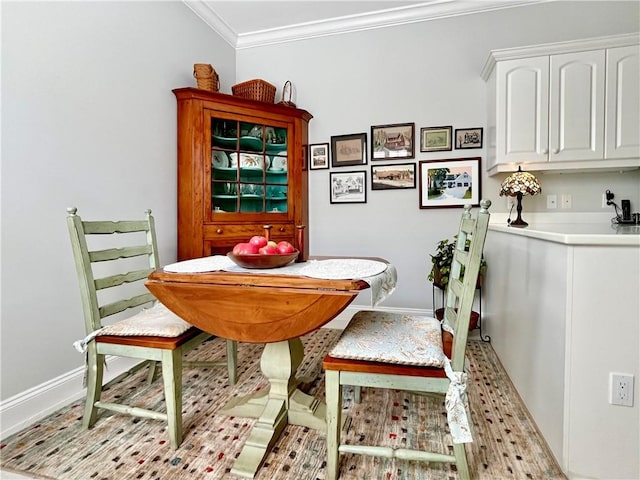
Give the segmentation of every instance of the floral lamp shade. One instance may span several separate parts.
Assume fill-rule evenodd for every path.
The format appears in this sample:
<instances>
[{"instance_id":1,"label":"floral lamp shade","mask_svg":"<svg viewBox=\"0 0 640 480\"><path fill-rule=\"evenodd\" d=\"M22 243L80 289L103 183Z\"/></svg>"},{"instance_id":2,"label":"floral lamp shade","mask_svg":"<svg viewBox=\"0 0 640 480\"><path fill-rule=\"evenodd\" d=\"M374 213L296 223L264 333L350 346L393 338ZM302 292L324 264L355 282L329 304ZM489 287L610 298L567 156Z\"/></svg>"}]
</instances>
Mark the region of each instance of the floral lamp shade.
<instances>
[{"instance_id":1,"label":"floral lamp shade","mask_svg":"<svg viewBox=\"0 0 640 480\"><path fill-rule=\"evenodd\" d=\"M518 171L508 176L502 183L500 189L500 196L513 196L517 197L517 217L515 221L510 222L510 226L517 227L525 227L529 224L521 218L522 206L521 204L523 195L536 195L541 193L542 189L540 183L534 175L528 172L523 172L519 166Z\"/></svg>"}]
</instances>

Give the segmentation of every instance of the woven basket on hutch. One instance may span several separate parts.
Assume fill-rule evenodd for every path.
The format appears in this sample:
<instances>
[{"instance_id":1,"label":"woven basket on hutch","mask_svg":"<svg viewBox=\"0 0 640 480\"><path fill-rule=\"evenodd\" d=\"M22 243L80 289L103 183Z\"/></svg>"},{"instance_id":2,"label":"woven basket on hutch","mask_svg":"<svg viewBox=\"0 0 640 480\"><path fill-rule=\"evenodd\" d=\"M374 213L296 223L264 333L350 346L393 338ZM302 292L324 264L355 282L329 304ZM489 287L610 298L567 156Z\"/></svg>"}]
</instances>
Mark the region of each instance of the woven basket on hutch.
<instances>
[{"instance_id":1,"label":"woven basket on hutch","mask_svg":"<svg viewBox=\"0 0 640 480\"><path fill-rule=\"evenodd\" d=\"M219 91L219 78L216 72L210 64L194 64L193 76L197 79L197 88L215 92Z\"/></svg>"},{"instance_id":2,"label":"woven basket on hutch","mask_svg":"<svg viewBox=\"0 0 640 480\"><path fill-rule=\"evenodd\" d=\"M275 99L276 87L273 85L261 79L253 79L232 86L232 92L234 96L269 103L273 103Z\"/></svg>"},{"instance_id":3,"label":"woven basket on hutch","mask_svg":"<svg viewBox=\"0 0 640 480\"><path fill-rule=\"evenodd\" d=\"M282 92L282 98L280 102L278 102L279 105L283 105L294 108L297 107L295 103L291 101L292 99L292 83L288 80L287 80L284 85ZM288 86L288 100L285 100L286 91Z\"/></svg>"}]
</instances>

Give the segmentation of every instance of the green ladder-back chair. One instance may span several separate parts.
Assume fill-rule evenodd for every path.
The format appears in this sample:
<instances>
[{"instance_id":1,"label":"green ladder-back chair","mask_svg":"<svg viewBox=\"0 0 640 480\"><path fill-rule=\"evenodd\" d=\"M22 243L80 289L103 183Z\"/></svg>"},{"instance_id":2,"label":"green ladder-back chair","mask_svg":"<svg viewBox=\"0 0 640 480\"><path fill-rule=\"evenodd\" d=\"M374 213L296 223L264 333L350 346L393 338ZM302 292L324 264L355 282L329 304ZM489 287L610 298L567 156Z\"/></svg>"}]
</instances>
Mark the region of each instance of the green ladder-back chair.
<instances>
[{"instance_id":1,"label":"green ladder-back chair","mask_svg":"<svg viewBox=\"0 0 640 480\"><path fill-rule=\"evenodd\" d=\"M336 344L325 358L323 364L326 374L327 430L327 480L336 480L339 475L339 453L348 453L426 462L455 462L460 479L470 479L464 443L472 442L466 392L465 354L470 316L488 226L490 201L482 199L476 219L471 216L471 205L465 206L460 225L447 292L447 300L442 324L436 318L396 314L377 311L360 311L356 313ZM447 452L431 452L386 446L371 446L344 444L340 443L343 384L355 386L357 396L361 387L384 388L445 395L447 418L453 441L453 455ZM465 248L467 238L470 244Z\"/></svg>"},{"instance_id":2,"label":"green ladder-back chair","mask_svg":"<svg viewBox=\"0 0 640 480\"><path fill-rule=\"evenodd\" d=\"M237 343L227 339L227 359L221 362L183 362L183 355L212 337L182 320L157 301L144 285L148 276L159 264L154 219L149 209L146 213L146 219L135 221L83 221L75 208L67 208L67 221L80 286L86 334L86 338L73 344L77 349L87 353L87 393L83 426L88 429L97 421L98 408L167 422L171 446L176 450L182 441L182 368L188 366L210 367L216 365L227 365L230 385L237 382ZM152 382L155 375L156 362L160 362L164 386L166 413L139 407L101 401L103 374L105 355L123 356L146 360L124 374L115 378L110 385L149 363L148 383ZM107 325L102 322L109 317L119 319Z\"/></svg>"}]
</instances>

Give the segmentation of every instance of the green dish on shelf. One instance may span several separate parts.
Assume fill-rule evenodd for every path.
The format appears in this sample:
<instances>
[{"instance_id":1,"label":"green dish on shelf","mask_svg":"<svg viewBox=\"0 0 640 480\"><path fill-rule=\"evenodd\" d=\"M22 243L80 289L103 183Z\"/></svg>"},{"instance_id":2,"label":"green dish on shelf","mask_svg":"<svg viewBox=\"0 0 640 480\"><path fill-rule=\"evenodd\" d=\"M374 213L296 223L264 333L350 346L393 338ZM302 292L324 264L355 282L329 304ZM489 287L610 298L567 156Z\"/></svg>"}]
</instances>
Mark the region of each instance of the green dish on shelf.
<instances>
[{"instance_id":1,"label":"green dish on shelf","mask_svg":"<svg viewBox=\"0 0 640 480\"><path fill-rule=\"evenodd\" d=\"M266 151L269 153L278 153L282 151L286 151L287 147L286 141L285 143L267 143L266 146Z\"/></svg>"},{"instance_id":2,"label":"green dish on shelf","mask_svg":"<svg viewBox=\"0 0 640 480\"><path fill-rule=\"evenodd\" d=\"M240 144L241 148L253 151L261 152L263 149L263 140L259 138L251 136L242 136L240 139Z\"/></svg>"},{"instance_id":3,"label":"green dish on shelf","mask_svg":"<svg viewBox=\"0 0 640 480\"><path fill-rule=\"evenodd\" d=\"M223 137L215 135L212 135L213 145L215 146L232 149L237 149L237 137Z\"/></svg>"}]
</instances>

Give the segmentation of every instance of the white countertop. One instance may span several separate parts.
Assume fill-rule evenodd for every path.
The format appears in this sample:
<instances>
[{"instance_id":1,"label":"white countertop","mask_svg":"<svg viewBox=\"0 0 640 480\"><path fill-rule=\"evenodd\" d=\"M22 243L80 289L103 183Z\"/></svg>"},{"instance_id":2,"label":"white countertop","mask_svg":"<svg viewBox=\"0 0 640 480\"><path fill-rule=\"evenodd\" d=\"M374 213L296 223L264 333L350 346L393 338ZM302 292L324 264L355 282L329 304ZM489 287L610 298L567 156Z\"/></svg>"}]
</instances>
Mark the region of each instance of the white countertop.
<instances>
[{"instance_id":1,"label":"white countertop","mask_svg":"<svg viewBox=\"0 0 640 480\"><path fill-rule=\"evenodd\" d=\"M570 245L632 246L640 247L640 225L612 225L609 220L605 222L567 223L561 223L529 221L529 225L523 228L517 227L509 227L505 221L494 222L494 218L489 226L489 230Z\"/></svg>"}]
</instances>

